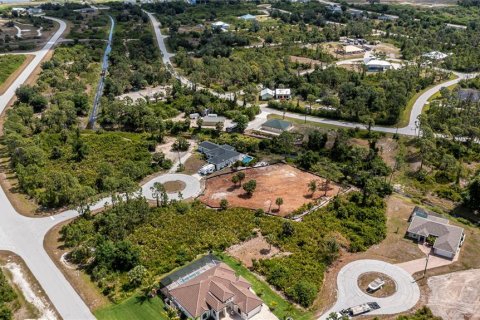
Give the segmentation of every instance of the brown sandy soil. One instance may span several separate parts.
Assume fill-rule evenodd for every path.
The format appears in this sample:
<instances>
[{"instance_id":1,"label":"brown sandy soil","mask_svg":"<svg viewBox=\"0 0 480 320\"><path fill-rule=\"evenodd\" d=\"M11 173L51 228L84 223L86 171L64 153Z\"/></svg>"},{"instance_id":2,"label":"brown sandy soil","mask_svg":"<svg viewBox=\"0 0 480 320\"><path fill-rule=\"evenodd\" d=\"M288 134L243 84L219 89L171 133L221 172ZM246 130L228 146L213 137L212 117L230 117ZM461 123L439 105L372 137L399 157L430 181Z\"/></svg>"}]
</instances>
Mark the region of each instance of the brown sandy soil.
<instances>
[{"instance_id":1,"label":"brown sandy soil","mask_svg":"<svg viewBox=\"0 0 480 320\"><path fill-rule=\"evenodd\" d=\"M386 54L387 58L400 58L401 56L400 49L393 45L388 43L382 43L375 46L374 51Z\"/></svg>"},{"instance_id":2,"label":"brown sandy soil","mask_svg":"<svg viewBox=\"0 0 480 320\"><path fill-rule=\"evenodd\" d=\"M201 155L197 153L195 153L187 159L184 164L185 169L183 173L186 174L191 175L197 173L200 168L206 164L206 161L202 159Z\"/></svg>"},{"instance_id":3,"label":"brown sandy soil","mask_svg":"<svg viewBox=\"0 0 480 320\"><path fill-rule=\"evenodd\" d=\"M440 276L432 277L428 278L428 286L430 290L430 294L428 300L428 305L434 314L441 317L445 320L465 319L476 320L480 319L480 287L478 284L480 281L480 269L472 269L474 270L462 271Z\"/></svg>"},{"instance_id":4,"label":"brown sandy soil","mask_svg":"<svg viewBox=\"0 0 480 320\"><path fill-rule=\"evenodd\" d=\"M312 67L316 66L317 65L323 65L323 63L321 61L308 58L304 57L296 56L290 56L289 58L291 62L309 65Z\"/></svg>"},{"instance_id":5,"label":"brown sandy soil","mask_svg":"<svg viewBox=\"0 0 480 320\"><path fill-rule=\"evenodd\" d=\"M366 293L374 297L381 297L379 298L387 297L393 295L396 291L396 285L394 280L388 276L382 273L374 272L370 272L360 275L358 282L358 286ZM377 278L382 279L385 283L382 288L374 292L369 292L368 289L369 284Z\"/></svg>"},{"instance_id":6,"label":"brown sandy soil","mask_svg":"<svg viewBox=\"0 0 480 320\"><path fill-rule=\"evenodd\" d=\"M200 198L201 201L211 207L219 207L221 199L227 199L231 207L241 207L253 209L260 209L281 216L285 216L304 204L314 201L308 188L308 183L312 180L318 180L320 185L324 179L309 173L300 170L288 165L279 164L264 167L248 169L243 171L246 176L243 184L251 180L256 180L257 186L255 191L251 197L247 196L245 192L241 186L232 184L231 179L234 173L227 174L207 179L205 192ZM332 196L338 194L339 186L331 182L326 196ZM278 211L275 200L280 197L283 198L283 204ZM314 195L318 196L323 195L323 190L320 190Z\"/></svg>"},{"instance_id":7,"label":"brown sandy soil","mask_svg":"<svg viewBox=\"0 0 480 320\"><path fill-rule=\"evenodd\" d=\"M182 191L184 188L185 190L186 184L182 181L177 180L175 181L168 181L163 184L166 190L166 192L171 193Z\"/></svg>"},{"instance_id":8,"label":"brown sandy soil","mask_svg":"<svg viewBox=\"0 0 480 320\"><path fill-rule=\"evenodd\" d=\"M254 258L256 260L268 259L280 255L287 255L290 253L282 253L277 247L270 245L264 237L259 233L256 237L242 243L234 245L226 250L228 254L239 260L248 268L252 267Z\"/></svg>"},{"instance_id":9,"label":"brown sandy soil","mask_svg":"<svg viewBox=\"0 0 480 320\"><path fill-rule=\"evenodd\" d=\"M341 268L350 262L361 259L377 259L393 263L397 263L414 260L425 256L413 241L404 238L408 225L408 219L415 205L407 199L397 195L392 195L386 199L387 205L387 237L380 243L371 247L367 251L359 253L351 253L342 251L340 256L327 270L324 277L324 282L313 307L317 311L317 315L321 314L329 308L336 300L336 281L337 275ZM381 319L389 319L388 317L381 317ZM391 319L397 319L393 315Z\"/></svg>"},{"instance_id":10,"label":"brown sandy soil","mask_svg":"<svg viewBox=\"0 0 480 320\"><path fill-rule=\"evenodd\" d=\"M0 85L0 95L4 94L5 92L10 86L13 82L21 73L28 65L33 59L35 55L32 55L26 54L26 58L25 60L20 67L11 74L5 81L5 82Z\"/></svg>"},{"instance_id":11,"label":"brown sandy soil","mask_svg":"<svg viewBox=\"0 0 480 320\"><path fill-rule=\"evenodd\" d=\"M0 251L0 265L4 265L10 262L12 262L20 266L23 274L30 285L32 289L43 301L46 307L53 311L59 320L60 317L54 306L49 299L38 282L24 262L22 258L15 254L11 252L7 251ZM13 283L9 279L10 283L14 289L17 293L18 299L20 303L18 310L15 310L12 318L18 320L23 319L32 319L38 317L38 310L24 298L23 294L19 288Z\"/></svg>"},{"instance_id":12,"label":"brown sandy soil","mask_svg":"<svg viewBox=\"0 0 480 320\"><path fill-rule=\"evenodd\" d=\"M101 293L94 283L90 280L89 276L82 271L78 270L76 266L69 264L61 257L70 251L64 249L60 240L60 231L63 226L71 222L72 221L66 221L51 229L47 234L44 240L44 247L52 260L61 271L72 286L92 311L107 305L109 302L107 298L103 295Z\"/></svg>"},{"instance_id":13,"label":"brown sandy soil","mask_svg":"<svg viewBox=\"0 0 480 320\"><path fill-rule=\"evenodd\" d=\"M379 148L379 153L382 158L387 165L392 168L395 166L395 158L397 154L398 149L398 145L397 141L392 138L388 137L384 137L377 141L377 148ZM351 138L348 142L352 145L363 147L365 148L369 148L369 144L368 140L364 139L355 138Z\"/></svg>"}]
</instances>

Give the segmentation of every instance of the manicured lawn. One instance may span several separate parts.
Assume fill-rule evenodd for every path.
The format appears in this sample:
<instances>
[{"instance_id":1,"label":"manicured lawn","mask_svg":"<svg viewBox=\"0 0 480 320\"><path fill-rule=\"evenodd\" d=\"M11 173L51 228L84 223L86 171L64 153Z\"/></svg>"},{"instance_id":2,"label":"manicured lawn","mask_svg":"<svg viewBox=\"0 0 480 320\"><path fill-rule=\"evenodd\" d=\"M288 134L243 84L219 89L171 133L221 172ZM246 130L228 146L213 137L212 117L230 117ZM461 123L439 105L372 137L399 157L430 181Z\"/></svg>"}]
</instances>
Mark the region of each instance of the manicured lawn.
<instances>
[{"instance_id":1,"label":"manicured lawn","mask_svg":"<svg viewBox=\"0 0 480 320\"><path fill-rule=\"evenodd\" d=\"M274 307L273 313L281 320L286 319L286 317L290 317L296 320L302 320L313 319L313 313L299 309L273 291L268 284L261 280L235 259L224 254L216 253L215 255L232 268L239 275L245 278L252 286L253 291L263 300L265 304L271 308Z\"/></svg>"},{"instance_id":2,"label":"manicured lawn","mask_svg":"<svg viewBox=\"0 0 480 320\"><path fill-rule=\"evenodd\" d=\"M136 320L134 319L143 320L149 319L168 320L168 319L164 309L164 304L160 297L156 297L148 300L144 300L139 296L134 296L129 298L118 304L111 305L105 308L100 309L95 312L94 313L97 319L102 320Z\"/></svg>"},{"instance_id":3,"label":"manicured lawn","mask_svg":"<svg viewBox=\"0 0 480 320\"><path fill-rule=\"evenodd\" d=\"M24 55L3 55L5 56L0 56L0 85L4 83L9 76L22 65L26 58L26 56Z\"/></svg>"}]
</instances>

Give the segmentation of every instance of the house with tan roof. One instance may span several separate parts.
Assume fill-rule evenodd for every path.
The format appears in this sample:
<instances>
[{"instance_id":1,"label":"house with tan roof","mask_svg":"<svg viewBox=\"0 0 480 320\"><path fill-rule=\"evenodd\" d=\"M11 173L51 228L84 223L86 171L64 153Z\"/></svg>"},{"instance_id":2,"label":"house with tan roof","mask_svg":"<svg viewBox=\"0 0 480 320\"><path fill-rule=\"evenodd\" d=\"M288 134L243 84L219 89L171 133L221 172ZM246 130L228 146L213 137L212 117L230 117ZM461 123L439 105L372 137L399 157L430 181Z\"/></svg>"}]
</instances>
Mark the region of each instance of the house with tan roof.
<instances>
[{"instance_id":1,"label":"house with tan roof","mask_svg":"<svg viewBox=\"0 0 480 320\"><path fill-rule=\"evenodd\" d=\"M218 320L234 314L244 320L250 319L261 312L262 308L263 302L251 289L250 283L242 277L236 275L234 270L224 263L219 261L212 255L208 255L188 265L163 279L161 282L161 291L165 298L165 302L169 305L181 311L187 318L203 320L210 319Z\"/></svg>"},{"instance_id":2,"label":"house with tan roof","mask_svg":"<svg viewBox=\"0 0 480 320\"><path fill-rule=\"evenodd\" d=\"M449 224L449 220L441 216L427 211L419 207L415 207L410 218L410 224L407 231L407 236L416 240L422 243L426 242L428 238L433 238L433 254L453 259L462 246L465 239L464 229L460 227L451 225Z\"/></svg>"}]
</instances>

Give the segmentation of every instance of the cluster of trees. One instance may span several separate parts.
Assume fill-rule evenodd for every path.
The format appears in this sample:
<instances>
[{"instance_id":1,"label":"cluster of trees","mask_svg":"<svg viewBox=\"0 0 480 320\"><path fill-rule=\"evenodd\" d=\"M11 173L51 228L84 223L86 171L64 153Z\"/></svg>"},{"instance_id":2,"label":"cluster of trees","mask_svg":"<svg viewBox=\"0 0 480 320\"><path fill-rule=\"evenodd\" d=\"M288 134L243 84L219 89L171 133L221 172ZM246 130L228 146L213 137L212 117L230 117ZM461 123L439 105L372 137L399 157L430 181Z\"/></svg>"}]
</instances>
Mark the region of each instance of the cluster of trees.
<instances>
[{"instance_id":1,"label":"cluster of trees","mask_svg":"<svg viewBox=\"0 0 480 320\"><path fill-rule=\"evenodd\" d=\"M57 48L51 61L45 63L36 85L20 87L16 92L18 100L9 111L3 128L5 136L4 142L11 159L11 165L17 174L20 189L46 207L58 207L71 204L80 205L96 193L109 193L136 188L136 182L164 164L152 160L151 151L155 144L147 134L130 134L117 132L92 134L78 130L81 117L87 115L91 105L93 92L88 92L87 88L95 87L99 74L99 60L103 53L103 44L97 46L94 42L63 46Z\"/></svg>"},{"instance_id":2,"label":"cluster of trees","mask_svg":"<svg viewBox=\"0 0 480 320\"><path fill-rule=\"evenodd\" d=\"M12 304L16 301L17 297L16 293L14 291L10 285L3 272L0 270L0 319L7 320L13 319L13 315Z\"/></svg>"},{"instance_id":3,"label":"cluster of trees","mask_svg":"<svg viewBox=\"0 0 480 320\"><path fill-rule=\"evenodd\" d=\"M458 202L462 200L462 181L469 181L469 187L465 190L464 199L465 203L474 210L478 210L478 173L468 169L466 164L480 159L480 147L478 143L480 136L478 124L480 120L480 103L468 100L464 101L458 98L457 92L444 89L441 93L441 97L437 100L433 101L427 113L419 118L419 129L422 135L414 141L418 149L418 156L421 162L418 170L415 174L417 180L427 186L436 185L435 192L440 196Z\"/></svg>"},{"instance_id":4,"label":"cluster of trees","mask_svg":"<svg viewBox=\"0 0 480 320\"><path fill-rule=\"evenodd\" d=\"M289 298L306 307L310 306L315 298L322 281L324 269L338 257L340 243L353 251L363 250L369 246L380 241L385 236L385 223L383 202L374 195L368 205L364 206L360 203L361 195L353 195L348 198L336 200L334 204L310 215L305 222L298 223L270 217L258 212L254 215L249 210L224 208L221 212L206 208L202 204L195 202L189 204L181 201L176 201L151 209L144 199L130 198L124 201L115 202L113 207L100 215L85 215L62 229L62 238L66 246L72 249L70 260L83 266L107 296L114 299L123 291L129 291L139 286L151 286L158 277L192 260L198 255L211 250L222 251L234 244L255 236L257 228L281 249L293 253L287 257L277 258L255 263L255 269L265 275L270 283L286 293ZM347 239L339 242L337 238ZM124 274L129 277L118 276ZM281 200L276 204L281 205Z\"/></svg>"},{"instance_id":5,"label":"cluster of trees","mask_svg":"<svg viewBox=\"0 0 480 320\"><path fill-rule=\"evenodd\" d=\"M112 11L117 24L116 30L113 37L112 50L109 56L110 63L108 76L105 83L105 88L104 95L111 98L132 90L139 90L149 86L153 86L163 84L169 80L170 76L162 62L161 55L154 38L153 31L150 25L149 19L139 6L120 3L112 6Z\"/></svg>"},{"instance_id":6,"label":"cluster of trees","mask_svg":"<svg viewBox=\"0 0 480 320\"><path fill-rule=\"evenodd\" d=\"M323 70L319 69L303 78L298 78L291 84L295 91L303 100L308 102L307 106L286 102L281 103L273 101L269 102L270 107L294 112L310 114L325 117L350 120L360 122L392 125L398 121L407 104L408 100L417 92L440 80L444 79L448 75L432 70L428 72L414 66L405 67L399 70L389 70L383 73L370 74L353 72L339 67L332 66ZM314 109L310 107L317 98L321 98L321 103L331 108L318 108Z\"/></svg>"}]
</instances>

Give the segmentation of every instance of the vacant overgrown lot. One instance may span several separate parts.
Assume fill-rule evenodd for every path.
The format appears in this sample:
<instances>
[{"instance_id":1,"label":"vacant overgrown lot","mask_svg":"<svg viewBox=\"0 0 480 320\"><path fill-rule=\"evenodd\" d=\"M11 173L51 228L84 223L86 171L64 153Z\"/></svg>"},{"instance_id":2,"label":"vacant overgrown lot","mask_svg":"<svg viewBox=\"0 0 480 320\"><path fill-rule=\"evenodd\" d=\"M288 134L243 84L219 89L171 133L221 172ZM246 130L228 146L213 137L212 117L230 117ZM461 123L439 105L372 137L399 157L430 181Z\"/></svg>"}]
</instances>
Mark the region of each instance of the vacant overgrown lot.
<instances>
[{"instance_id":1,"label":"vacant overgrown lot","mask_svg":"<svg viewBox=\"0 0 480 320\"><path fill-rule=\"evenodd\" d=\"M3 55L5 56L0 56L0 85L2 85L12 73L13 73L22 65L26 58L26 56L24 55Z\"/></svg>"},{"instance_id":2,"label":"vacant overgrown lot","mask_svg":"<svg viewBox=\"0 0 480 320\"><path fill-rule=\"evenodd\" d=\"M305 307L311 306L322 283L324 270L336 259L341 245L352 252L361 251L380 241L385 235L384 201L374 196L363 204L361 194L353 193L347 197L333 201L330 205L305 217L303 222L295 222L238 208L219 211L206 208L199 202L192 203L178 202L165 207L150 208L144 199L131 199L93 217L86 215L62 229L63 240L67 248L71 248L70 260L83 266L106 296L116 301L132 295L138 287L156 285L162 275L195 259L198 255L213 251L223 251L232 245L254 237L258 230L282 251L292 253L287 256L279 256L254 263L253 269L265 276L267 281L292 300Z\"/></svg>"},{"instance_id":3,"label":"vacant overgrown lot","mask_svg":"<svg viewBox=\"0 0 480 320\"><path fill-rule=\"evenodd\" d=\"M244 182L251 180L255 180L257 184L256 190L252 196L248 196L240 185L232 183L232 177L236 174L234 173L223 175L211 178L206 181L206 189L203 196L201 197L201 201L212 207L219 207L221 199L226 199L231 206L253 209L261 209L265 212L276 214L281 216L285 216L305 204L312 203L315 199L325 195L325 191L328 196L337 195L339 188L337 184L329 183L327 190L320 189L315 193L312 194L308 187L309 182L313 180L319 185L323 184L325 180L315 175L300 170L288 165L277 164L269 166L250 169L243 171L246 175ZM275 202L276 198L283 198L283 203L279 209Z\"/></svg>"}]
</instances>

